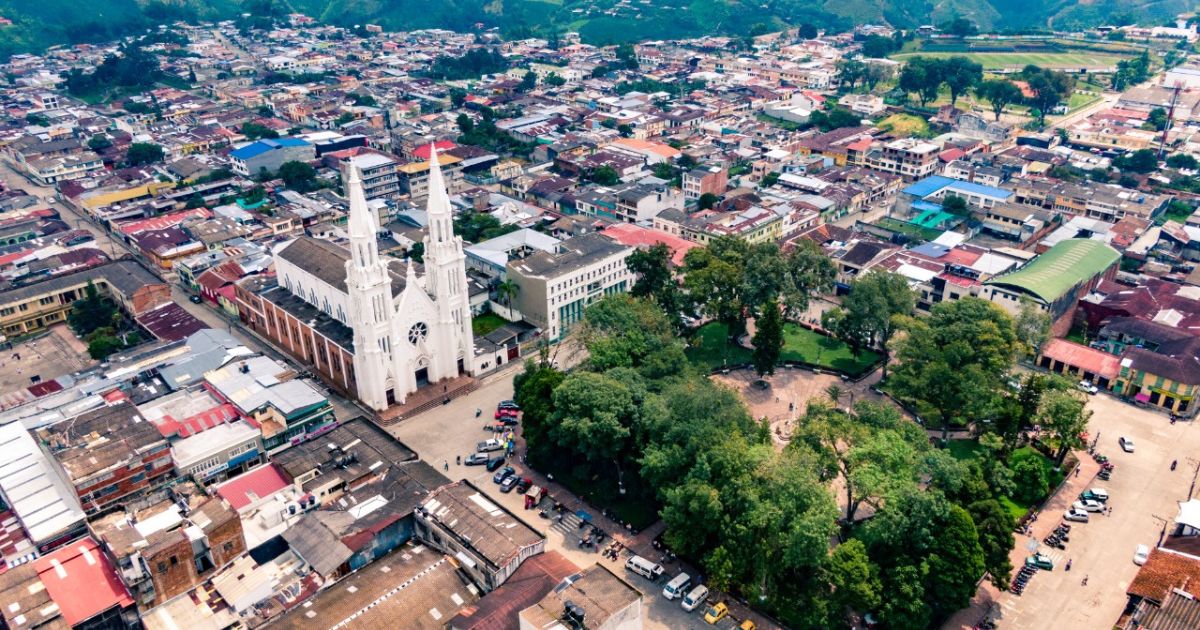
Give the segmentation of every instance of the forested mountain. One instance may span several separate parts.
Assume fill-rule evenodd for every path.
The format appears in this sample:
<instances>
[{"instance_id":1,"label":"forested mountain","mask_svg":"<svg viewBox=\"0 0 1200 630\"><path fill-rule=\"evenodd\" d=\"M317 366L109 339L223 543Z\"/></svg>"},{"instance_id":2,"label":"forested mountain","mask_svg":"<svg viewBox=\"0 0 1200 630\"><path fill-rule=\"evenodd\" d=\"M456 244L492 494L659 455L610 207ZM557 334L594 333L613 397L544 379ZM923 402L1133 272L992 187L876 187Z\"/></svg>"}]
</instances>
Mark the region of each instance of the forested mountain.
<instances>
[{"instance_id":1,"label":"forested mountain","mask_svg":"<svg viewBox=\"0 0 1200 630\"><path fill-rule=\"evenodd\" d=\"M0 59L21 51L36 51L52 44L110 40L139 28L176 20L228 19L248 12L260 18L298 10L323 22L346 26L375 22L393 30L438 27L458 30L498 26L509 36L580 31L586 41L597 44L710 34L735 35L764 32L807 22L823 28L846 29L856 24L885 22L901 27L943 23L958 17L968 18L984 30L1010 30L1040 28L1068 29L1107 23L1159 23L1191 8L1188 0L789 0L636 0L619 5L617 0L281 0L0 0L0 16L13 20L14 25L0 28Z\"/></svg>"}]
</instances>

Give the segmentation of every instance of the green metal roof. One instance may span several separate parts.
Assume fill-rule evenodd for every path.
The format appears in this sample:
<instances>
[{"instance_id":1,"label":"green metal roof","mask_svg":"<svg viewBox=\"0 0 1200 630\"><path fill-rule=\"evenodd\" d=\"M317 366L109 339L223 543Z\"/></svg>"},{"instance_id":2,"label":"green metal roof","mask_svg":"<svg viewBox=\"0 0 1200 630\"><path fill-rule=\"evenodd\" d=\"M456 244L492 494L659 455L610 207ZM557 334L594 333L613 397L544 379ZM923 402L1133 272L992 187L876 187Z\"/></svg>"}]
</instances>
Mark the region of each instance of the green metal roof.
<instances>
[{"instance_id":1,"label":"green metal roof","mask_svg":"<svg viewBox=\"0 0 1200 630\"><path fill-rule=\"evenodd\" d=\"M1104 243L1088 239L1068 239L1060 242L1025 266L1011 273L988 280L985 284L1018 289L1031 294L1047 304L1054 302L1075 286L1100 274L1120 259L1120 253Z\"/></svg>"}]
</instances>

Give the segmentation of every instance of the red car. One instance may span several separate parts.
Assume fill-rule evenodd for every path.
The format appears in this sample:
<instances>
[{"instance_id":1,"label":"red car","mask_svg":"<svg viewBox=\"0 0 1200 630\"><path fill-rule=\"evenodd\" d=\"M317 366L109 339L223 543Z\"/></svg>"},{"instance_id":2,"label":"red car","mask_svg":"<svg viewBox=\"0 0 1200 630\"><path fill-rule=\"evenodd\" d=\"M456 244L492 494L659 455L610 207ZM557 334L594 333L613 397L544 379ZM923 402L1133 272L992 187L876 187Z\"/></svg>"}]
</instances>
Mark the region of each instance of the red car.
<instances>
[{"instance_id":1,"label":"red car","mask_svg":"<svg viewBox=\"0 0 1200 630\"><path fill-rule=\"evenodd\" d=\"M517 418L519 411L512 409L497 409L495 415L495 419L499 420L503 418Z\"/></svg>"}]
</instances>

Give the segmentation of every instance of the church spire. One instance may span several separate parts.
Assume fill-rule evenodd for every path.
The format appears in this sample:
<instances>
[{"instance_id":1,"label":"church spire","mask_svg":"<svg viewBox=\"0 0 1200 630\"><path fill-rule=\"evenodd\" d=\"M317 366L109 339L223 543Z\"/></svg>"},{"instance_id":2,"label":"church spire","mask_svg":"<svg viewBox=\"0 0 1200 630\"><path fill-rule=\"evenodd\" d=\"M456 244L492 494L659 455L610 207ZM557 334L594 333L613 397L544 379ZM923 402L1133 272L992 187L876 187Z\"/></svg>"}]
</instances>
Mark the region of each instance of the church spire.
<instances>
[{"instance_id":1,"label":"church spire","mask_svg":"<svg viewBox=\"0 0 1200 630\"><path fill-rule=\"evenodd\" d=\"M450 242L453 238L453 222L450 202L435 143L430 143L430 166L428 184L427 215L428 215L430 240L434 243Z\"/></svg>"},{"instance_id":2,"label":"church spire","mask_svg":"<svg viewBox=\"0 0 1200 630\"><path fill-rule=\"evenodd\" d=\"M348 164L349 177L347 184L347 192L349 200L349 209L348 228L351 244L352 256L354 264L361 268L371 267L378 264L379 260L376 237L377 227L373 223L372 215L366 201L358 168L352 164Z\"/></svg>"}]
</instances>

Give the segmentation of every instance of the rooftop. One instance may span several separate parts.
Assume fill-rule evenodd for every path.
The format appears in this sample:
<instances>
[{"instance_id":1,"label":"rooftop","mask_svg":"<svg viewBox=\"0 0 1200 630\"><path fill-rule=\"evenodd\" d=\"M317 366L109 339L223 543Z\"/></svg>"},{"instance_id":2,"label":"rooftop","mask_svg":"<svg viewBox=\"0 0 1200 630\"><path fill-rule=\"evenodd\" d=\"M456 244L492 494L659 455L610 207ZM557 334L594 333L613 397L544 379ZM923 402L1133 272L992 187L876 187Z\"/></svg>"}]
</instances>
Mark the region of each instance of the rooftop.
<instances>
[{"instance_id":1,"label":"rooftop","mask_svg":"<svg viewBox=\"0 0 1200 630\"><path fill-rule=\"evenodd\" d=\"M594 628L602 627L610 618L641 600L643 594L623 579L610 571L607 567L597 563L581 572L566 579L548 595L535 605L522 611L520 615L522 627L552 628L564 615L565 606L568 602L582 609L587 627Z\"/></svg>"},{"instance_id":2,"label":"rooftop","mask_svg":"<svg viewBox=\"0 0 1200 630\"><path fill-rule=\"evenodd\" d=\"M6 454L0 466L0 489L11 504L10 507L35 543L45 542L73 529L84 521L84 513L72 488L60 475L56 466L20 422L0 426L0 449Z\"/></svg>"},{"instance_id":3,"label":"rooftop","mask_svg":"<svg viewBox=\"0 0 1200 630\"><path fill-rule=\"evenodd\" d=\"M505 566L509 560L523 549L544 540L542 534L516 516L490 499L477 488L464 480L443 486L432 492L424 502L420 509L429 520L436 522L444 529L452 533L460 543L472 549L483 558L496 567Z\"/></svg>"},{"instance_id":4,"label":"rooftop","mask_svg":"<svg viewBox=\"0 0 1200 630\"><path fill-rule=\"evenodd\" d=\"M450 618L463 608L473 604L480 598L474 586L455 569L455 564L429 547L410 543L343 579L310 600L312 605L301 606L274 622L273 627L287 629L333 628L348 627L372 630L394 630L401 627L407 630L442 630Z\"/></svg>"},{"instance_id":5,"label":"rooftop","mask_svg":"<svg viewBox=\"0 0 1200 630\"><path fill-rule=\"evenodd\" d=\"M1028 264L1013 272L987 280L986 284L1028 292L1047 304L1053 303L1074 287L1102 273L1118 261L1121 254L1104 243L1087 239L1069 239L1060 242Z\"/></svg>"}]
</instances>

